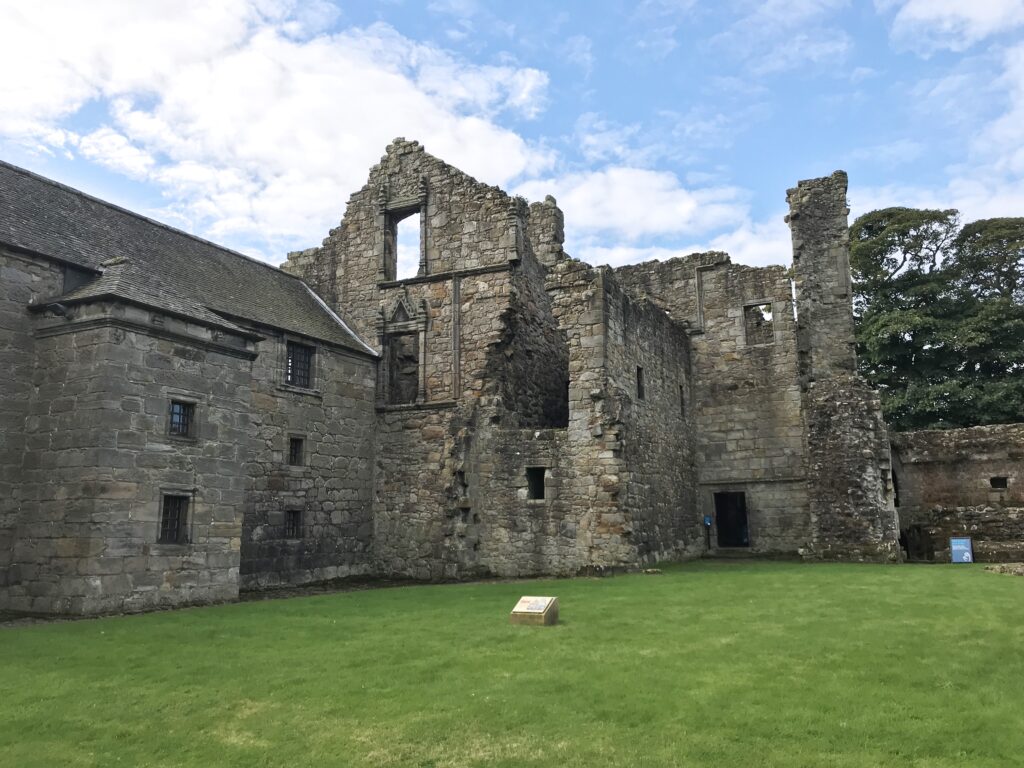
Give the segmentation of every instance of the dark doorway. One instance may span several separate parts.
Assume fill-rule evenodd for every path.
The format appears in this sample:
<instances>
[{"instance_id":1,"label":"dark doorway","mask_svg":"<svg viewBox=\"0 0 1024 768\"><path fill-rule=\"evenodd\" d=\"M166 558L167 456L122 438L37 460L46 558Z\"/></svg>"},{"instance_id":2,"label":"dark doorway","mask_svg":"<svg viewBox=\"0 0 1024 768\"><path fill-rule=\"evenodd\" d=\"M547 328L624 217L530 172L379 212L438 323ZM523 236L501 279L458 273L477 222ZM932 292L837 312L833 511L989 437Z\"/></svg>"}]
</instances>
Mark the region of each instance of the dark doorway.
<instances>
[{"instance_id":1,"label":"dark doorway","mask_svg":"<svg viewBox=\"0 0 1024 768\"><path fill-rule=\"evenodd\" d=\"M714 496L715 513L717 532L717 542L719 547L749 547L749 536L745 492L716 492Z\"/></svg>"}]
</instances>

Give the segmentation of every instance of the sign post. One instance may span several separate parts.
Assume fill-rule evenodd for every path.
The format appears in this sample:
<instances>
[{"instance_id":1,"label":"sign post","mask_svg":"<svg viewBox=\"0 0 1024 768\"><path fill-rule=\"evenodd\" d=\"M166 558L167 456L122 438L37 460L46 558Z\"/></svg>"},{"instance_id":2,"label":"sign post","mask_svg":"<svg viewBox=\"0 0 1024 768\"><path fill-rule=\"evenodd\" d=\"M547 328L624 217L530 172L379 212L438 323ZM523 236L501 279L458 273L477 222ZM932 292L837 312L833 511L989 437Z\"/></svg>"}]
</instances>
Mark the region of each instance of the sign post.
<instances>
[{"instance_id":1,"label":"sign post","mask_svg":"<svg viewBox=\"0 0 1024 768\"><path fill-rule=\"evenodd\" d=\"M703 518L703 522L705 527L706 539L706 551L710 551L710 536L711 528L713 521L711 515L705 515Z\"/></svg>"},{"instance_id":2,"label":"sign post","mask_svg":"<svg viewBox=\"0 0 1024 768\"><path fill-rule=\"evenodd\" d=\"M951 537L950 541L951 563L969 563L973 562L973 554L972 539L969 537Z\"/></svg>"}]
</instances>

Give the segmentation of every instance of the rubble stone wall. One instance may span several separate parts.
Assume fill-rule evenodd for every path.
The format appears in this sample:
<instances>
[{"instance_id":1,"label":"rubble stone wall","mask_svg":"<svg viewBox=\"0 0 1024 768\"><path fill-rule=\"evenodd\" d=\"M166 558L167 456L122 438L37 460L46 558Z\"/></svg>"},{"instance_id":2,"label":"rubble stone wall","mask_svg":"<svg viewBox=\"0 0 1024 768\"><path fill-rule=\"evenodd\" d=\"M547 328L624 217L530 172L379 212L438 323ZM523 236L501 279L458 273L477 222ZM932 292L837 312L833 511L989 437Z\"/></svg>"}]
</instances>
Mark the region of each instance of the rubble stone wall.
<instances>
[{"instance_id":1,"label":"rubble stone wall","mask_svg":"<svg viewBox=\"0 0 1024 768\"><path fill-rule=\"evenodd\" d=\"M23 457L25 453L25 421L29 414L32 391L35 340L32 334L33 318L26 308L30 302L60 294L63 279L61 267L56 263L30 258L11 251L0 250L0 325L0 441L0 609L5 605L9 580L9 568L19 516Z\"/></svg>"},{"instance_id":2,"label":"rubble stone wall","mask_svg":"<svg viewBox=\"0 0 1024 768\"><path fill-rule=\"evenodd\" d=\"M22 468L21 519L13 555L15 578L8 591L9 609L36 613L89 614L228 600L237 597L243 504L247 486L246 463L249 447L250 351L244 338L215 338L207 328L124 305L97 304L73 307L69 320L39 316L32 383L34 392L26 425L26 451ZM186 544L157 544L162 495L169 493L189 497ZM195 403L194 436L182 439L168 434L171 398Z\"/></svg>"},{"instance_id":3,"label":"rubble stone wall","mask_svg":"<svg viewBox=\"0 0 1024 768\"><path fill-rule=\"evenodd\" d=\"M376 362L368 357L264 328L252 369L252 451L247 471L253 480L246 499L241 556L241 587L254 588L313 582L355 575L366 575L372 572L372 508L374 407ZM313 382L308 390L285 384L286 343L290 339L315 345ZM300 465L289 465L289 442L292 437L304 441ZM287 515L297 511L302 525L298 536L288 536Z\"/></svg>"}]
</instances>

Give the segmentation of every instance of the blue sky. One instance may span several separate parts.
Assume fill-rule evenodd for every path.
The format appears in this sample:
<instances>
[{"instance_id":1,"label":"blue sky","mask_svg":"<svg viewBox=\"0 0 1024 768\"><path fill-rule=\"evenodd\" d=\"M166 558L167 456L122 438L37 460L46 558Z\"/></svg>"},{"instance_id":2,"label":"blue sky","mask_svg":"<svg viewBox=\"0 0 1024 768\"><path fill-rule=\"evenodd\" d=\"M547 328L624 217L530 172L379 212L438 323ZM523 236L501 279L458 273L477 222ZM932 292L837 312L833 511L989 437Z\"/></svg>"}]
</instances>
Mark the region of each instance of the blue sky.
<instances>
[{"instance_id":1,"label":"blue sky","mask_svg":"<svg viewBox=\"0 0 1024 768\"><path fill-rule=\"evenodd\" d=\"M752 265L790 261L784 192L797 181L843 168L850 173L853 214L893 204L960 208L965 219L1024 214L1024 0L644 0L640 2L492 2L454 0L328 3L281 0L26 2L0 0L0 105L0 157L276 264L290 250L318 245L392 137L417 138L433 153L484 181L536 200L553 193L566 213L567 251L592 263L620 264L716 247Z\"/></svg>"}]
</instances>

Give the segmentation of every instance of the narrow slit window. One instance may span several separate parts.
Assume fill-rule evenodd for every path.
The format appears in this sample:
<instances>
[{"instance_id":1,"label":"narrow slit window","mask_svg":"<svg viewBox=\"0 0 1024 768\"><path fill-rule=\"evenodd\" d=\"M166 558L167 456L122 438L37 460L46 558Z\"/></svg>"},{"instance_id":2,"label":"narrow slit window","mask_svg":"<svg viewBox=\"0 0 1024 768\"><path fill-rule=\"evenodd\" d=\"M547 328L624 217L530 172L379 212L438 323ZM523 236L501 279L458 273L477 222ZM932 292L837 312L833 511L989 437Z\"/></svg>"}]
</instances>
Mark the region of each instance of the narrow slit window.
<instances>
[{"instance_id":1,"label":"narrow slit window","mask_svg":"<svg viewBox=\"0 0 1024 768\"><path fill-rule=\"evenodd\" d=\"M744 307L744 320L746 343L749 346L774 343L774 333L772 304L768 302Z\"/></svg>"},{"instance_id":2,"label":"narrow slit window","mask_svg":"<svg viewBox=\"0 0 1024 768\"><path fill-rule=\"evenodd\" d=\"M679 408L680 416L685 417L686 413L685 393L685 389L684 385L679 385Z\"/></svg>"},{"instance_id":3,"label":"narrow slit window","mask_svg":"<svg viewBox=\"0 0 1024 768\"><path fill-rule=\"evenodd\" d=\"M285 523L285 538L294 539L302 538L302 510L298 509L286 510Z\"/></svg>"},{"instance_id":4,"label":"narrow slit window","mask_svg":"<svg viewBox=\"0 0 1024 768\"><path fill-rule=\"evenodd\" d=\"M1008 488L1008 477L1004 476L996 476L990 478L990 485L992 489L1000 489L1000 490Z\"/></svg>"},{"instance_id":5,"label":"narrow slit window","mask_svg":"<svg viewBox=\"0 0 1024 768\"><path fill-rule=\"evenodd\" d=\"M313 369L314 347L294 342L287 342L287 349L285 379L286 383L293 386L304 388L311 388L313 381Z\"/></svg>"},{"instance_id":6,"label":"narrow slit window","mask_svg":"<svg viewBox=\"0 0 1024 768\"><path fill-rule=\"evenodd\" d=\"M183 437L189 437L193 436L194 425L195 421L195 404L187 402L172 400L170 404L169 435Z\"/></svg>"},{"instance_id":7,"label":"narrow slit window","mask_svg":"<svg viewBox=\"0 0 1024 768\"><path fill-rule=\"evenodd\" d=\"M304 438L293 437L289 439L288 464L294 466L302 466L304 463Z\"/></svg>"},{"instance_id":8,"label":"narrow slit window","mask_svg":"<svg viewBox=\"0 0 1024 768\"><path fill-rule=\"evenodd\" d=\"M636 367L636 396L638 400L645 400L645 390L644 369L641 367Z\"/></svg>"},{"instance_id":9,"label":"narrow slit window","mask_svg":"<svg viewBox=\"0 0 1024 768\"><path fill-rule=\"evenodd\" d=\"M186 543L187 521L189 501L189 497L185 495L175 495L169 494L163 496L161 510L158 543L169 544L181 544Z\"/></svg>"},{"instance_id":10,"label":"narrow slit window","mask_svg":"<svg viewBox=\"0 0 1024 768\"><path fill-rule=\"evenodd\" d=\"M545 479L546 467L527 467L526 472L528 498L532 500L541 500L545 499Z\"/></svg>"}]
</instances>

